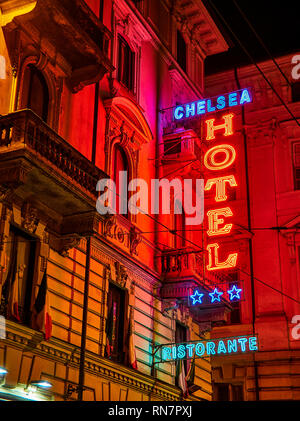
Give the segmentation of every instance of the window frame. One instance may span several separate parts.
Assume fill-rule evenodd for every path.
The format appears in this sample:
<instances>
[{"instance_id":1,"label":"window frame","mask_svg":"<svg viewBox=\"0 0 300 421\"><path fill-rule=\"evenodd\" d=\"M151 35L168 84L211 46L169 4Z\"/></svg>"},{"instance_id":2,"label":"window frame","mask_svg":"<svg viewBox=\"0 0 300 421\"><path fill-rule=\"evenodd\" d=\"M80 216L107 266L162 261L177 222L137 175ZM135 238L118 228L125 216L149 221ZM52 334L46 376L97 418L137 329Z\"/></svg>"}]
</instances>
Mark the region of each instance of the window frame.
<instances>
[{"instance_id":1,"label":"window frame","mask_svg":"<svg viewBox=\"0 0 300 421\"><path fill-rule=\"evenodd\" d=\"M184 343L188 342L189 336L189 328L181 322L179 320L175 320L175 343ZM181 330L182 333L184 329L184 336L183 340L179 340L177 331L178 332ZM186 377L188 372L187 367L187 359L183 360L183 362L185 371L185 375ZM175 385L178 386L178 378L179 377L175 376ZM176 369L179 362L179 359L176 363Z\"/></svg>"},{"instance_id":2,"label":"window frame","mask_svg":"<svg viewBox=\"0 0 300 421\"><path fill-rule=\"evenodd\" d=\"M127 365L129 349L128 348L127 340L129 325L128 311L129 305L129 294L127 289L122 287L118 284L110 280L107 293L107 321L108 319L110 310L109 306L110 294L111 289L113 289L119 293L122 300L122 305L119 307L123 308L124 317L118 317L119 321L122 320L122 327L121 332L122 341L120 342L120 324L118 327L119 332L118 333L118 344L117 346L118 350L116 354L109 356L111 357L106 357L115 362L120 364ZM122 316L120 312L120 316Z\"/></svg>"},{"instance_id":3,"label":"window frame","mask_svg":"<svg viewBox=\"0 0 300 421\"><path fill-rule=\"evenodd\" d=\"M293 190L298 191L296 190L300 190L300 162L298 167L296 164L296 156L295 149L297 145L299 148L299 160L300 158L300 140L298 141L296 141L292 142L291 147L292 145L292 159L293 177ZM299 171L299 178L297 178L297 171Z\"/></svg>"},{"instance_id":4,"label":"window frame","mask_svg":"<svg viewBox=\"0 0 300 421\"><path fill-rule=\"evenodd\" d=\"M137 63L138 59L136 51L133 49L129 43L121 33L117 33L117 51L116 62L117 60L116 78L120 84L126 88L130 92L134 95L136 95L136 87L137 67ZM128 84L122 79L120 75L120 71L122 70L122 66L120 64L121 59L120 58L121 53L120 48L121 44L125 49L125 50L128 54Z\"/></svg>"},{"instance_id":5,"label":"window frame","mask_svg":"<svg viewBox=\"0 0 300 421\"><path fill-rule=\"evenodd\" d=\"M21 101L23 107L30 109L38 115L43 121L47 123L49 118L50 110L50 93L48 84L44 75L42 71L37 68L33 63L28 63L24 69L23 84L22 96ZM36 112L32 107L31 101L32 97L33 89L34 77L38 80L41 86L43 99L41 115ZM26 72L29 72L29 81L26 80ZM26 86L26 82L28 82L28 86Z\"/></svg>"},{"instance_id":6,"label":"window frame","mask_svg":"<svg viewBox=\"0 0 300 421\"><path fill-rule=\"evenodd\" d=\"M31 235L23 230L18 226L10 222L10 237L13 239L15 235L16 236L21 237L29 242L29 246L28 269L26 279L22 278L22 282L26 284L25 288L24 301L21 305L18 300L18 307L20 318L19 323L23 324L27 326L31 327L32 303L34 288L34 283L37 260L37 238L33 235ZM8 301L6 301L4 305L5 305L5 311L7 314L7 309ZM18 258L18 240L17 242L16 259ZM12 263L11 259L9 263L8 272L10 269L10 264ZM2 296L2 300L6 300L4 296ZM17 319L13 318L11 319L15 321ZM13 237L11 234L13 232ZM6 299L9 297L7 295ZM12 252L12 249L9 251ZM3 284L5 284L5 280Z\"/></svg>"}]
</instances>

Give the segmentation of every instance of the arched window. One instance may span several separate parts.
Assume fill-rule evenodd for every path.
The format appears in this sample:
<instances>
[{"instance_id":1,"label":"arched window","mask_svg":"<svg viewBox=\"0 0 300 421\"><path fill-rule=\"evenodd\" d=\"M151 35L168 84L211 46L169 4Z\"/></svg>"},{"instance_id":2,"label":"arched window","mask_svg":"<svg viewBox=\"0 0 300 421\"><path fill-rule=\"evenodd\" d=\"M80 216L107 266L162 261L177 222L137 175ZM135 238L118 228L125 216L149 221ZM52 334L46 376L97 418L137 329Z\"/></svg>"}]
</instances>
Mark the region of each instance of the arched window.
<instances>
[{"instance_id":1,"label":"arched window","mask_svg":"<svg viewBox=\"0 0 300 421\"><path fill-rule=\"evenodd\" d=\"M126 155L122 147L118 144L115 144L113 151L113 158L112 162L113 166L112 171L112 178L115 183L116 187L116 193L117 195L116 200L116 204L117 214L121 213L124 216L128 218L128 213L127 208L128 202L128 184L130 179L129 170L128 160ZM120 178L120 172L127 172L127 182L122 184L122 180ZM118 201L121 196L123 206L121 208Z\"/></svg>"},{"instance_id":2,"label":"arched window","mask_svg":"<svg viewBox=\"0 0 300 421\"><path fill-rule=\"evenodd\" d=\"M185 247L186 243L185 238L185 217L184 210L180 201L176 200L175 203L175 209L176 210L182 213L175 213L175 210L174 212L174 229L178 235L175 235L175 248L179 249Z\"/></svg>"},{"instance_id":3,"label":"arched window","mask_svg":"<svg viewBox=\"0 0 300 421\"><path fill-rule=\"evenodd\" d=\"M130 90L133 91L134 89L135 67L135 55L128 44L123 37L119 35L118 38L118 54L117 75L117 79L123 84Z\"/></svg>"},{"instance_id":4,"label":"arched window","mask_svg":"<svg viewBox=\"0 0 300 421\"><path fill-rule=\"evenodd\" d=\"M30 64L26 68L24 74L23 90L22 101L22 108L28 108L35 112L39 116L45 121L47 121L48 114L49 100L49 93L46 81L43 75L35 66Z\"/></svg>"}]
</instances>

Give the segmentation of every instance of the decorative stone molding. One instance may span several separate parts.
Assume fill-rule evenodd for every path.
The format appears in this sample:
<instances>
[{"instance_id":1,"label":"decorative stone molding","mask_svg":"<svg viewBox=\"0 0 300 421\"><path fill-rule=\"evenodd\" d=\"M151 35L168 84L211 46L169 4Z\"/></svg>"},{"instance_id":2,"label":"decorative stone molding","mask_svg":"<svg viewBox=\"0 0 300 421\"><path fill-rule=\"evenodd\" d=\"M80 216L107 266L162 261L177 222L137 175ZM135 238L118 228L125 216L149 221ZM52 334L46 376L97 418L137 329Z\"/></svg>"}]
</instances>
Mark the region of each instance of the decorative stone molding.
<instances>
[{"instance_id":1,"label":"decorative stone molding","mask_svg":"<svg viewBox=\"0 0 300 421\"><path fill-rule=\"evenodd\" d=\"M179 389L174 389L174 386L160 383L160 381L149 376L121 366L90 352L86 352L86 357L84 367L86 373L111 381L141 392L151 394L152 399L158 398L164 400L179 400L180 396ZM14 347L24 352L31 352L35 355L63 364L78 370L80 361L80 348L58 340L52 339L48 342L43 341L43 334L33 331L33 330L9 321L7 324L7 335L6 344Z\"/></svg>"},{"instance_id":2,"label":"decorative stone molding","mask_svg":"<svg viewBox=\"0 0 300 421\"><path fill-rule=\"evenodd\" d=\"M118 243L118 245L122 246L129 251L130 254L133 255L138 256L138 252L137 247L141 243L142 239L140 232L140 230L133 225L125 218L115 215L106 217L102 225L102 233L106 238Z\"/></svg>"},{"instance_id":3,"label":"decorative stone molding","mask_svg":"<svg viewBox=\"0 0 300 421\"><path fill-rule=\"evenodd\" d=\"M69 251L74 248L78 246L81 240L81 237L76 235L75 235L71 237L61 238L59 241L60 245L59 246L59 254L60 254L64 257L68 257L69 255Z\"/></svg>"},{"instance_id":4,"label":"decorative stone molding","mask_svg":"<svg viewBox=\"0 0 300 421\"><path fill-rule=\"evenodd\" d=\"M122 0L121 1L115 2L113 6L116 20L117 30L126 36L132 43L136 47L140 47L143 41L151 41L151 36L138 17L133 13L131 9L128 5L126 1Z\"/></svg>"},{"instance_id":5,"label":"decorative stone molding","mask_svg":"<svg viewBox=\"0 0 300 421\"><path fill-rule=\"evenodd\" d=\"M38 217L38 213L37 209L33 207L30 203L25 203L22 209L22 223L21 225L23 229L33 234L36 232L38 225L39 221Z\"/></svg>"},{"instance_id":6,"label":"decorative stone molding","mask_svg":"<svg viewBox=\"0 0 300 421\"><path fill-rule=\"evenodd\" d=\"M128 276L127 272L124 266L117 261L116 260L114 267L115 265L115 280L120 286L124 288L125 287Z\"/></svg>"},{"instance_id":7,"label":"decorative stone molding","mask_svg":"<svg viewBox=\"0 0 300 421\"><path fill-rule=\"evenodd\" d=\"M140 243L141 243L142 239L142 237L139 231L135 226L132 226L130 229L130 253L135 255L138 256L137 248Z\"/></svg>"},{"instance_id":8,"label":"decorative stone molding","mask_svg":"<svg viewBox=\"0 0 300 421\"><path fill-rule=\"evenodd\" d=\"M179 304L177 300L175 299L165 299L167 300L162 300L162 312L164 315L169 314L170 311L175 310L179 307ZM172 313L173 315L173 312Z\"/></svg>"}]
</instances>

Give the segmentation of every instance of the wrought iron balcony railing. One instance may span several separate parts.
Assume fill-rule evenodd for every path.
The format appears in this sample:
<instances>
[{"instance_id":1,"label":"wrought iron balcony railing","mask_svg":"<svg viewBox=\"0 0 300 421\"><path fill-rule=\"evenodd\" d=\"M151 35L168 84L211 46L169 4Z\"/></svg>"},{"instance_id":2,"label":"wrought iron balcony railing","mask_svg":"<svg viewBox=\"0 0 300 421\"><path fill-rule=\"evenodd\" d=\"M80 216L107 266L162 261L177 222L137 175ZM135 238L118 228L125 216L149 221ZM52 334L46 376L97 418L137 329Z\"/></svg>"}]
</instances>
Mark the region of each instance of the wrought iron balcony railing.
<instances>
[{"instance_id":1,"label":"wrought iron balcony railing","mask_svg":"<svg viewBox=\"0 0 300 421\"><path fill-rule=\"evenodd\" d=\"M229 281L231 280L216 272L211 272L206 270L204 257L202 252L198 252L187 247L186 248L173 250L163 251L161 258L161 271L164 277L164 279L170 281L176 279L186 281L188 278L195 279L195 281L203 283L203 285L212 286Z\"/></svg>"},{"instance_id":2,"label":"wrought iron balcony railing","mask_svg":"<svg viewBox=\"0 0 300 421\"><path fill-rule=\"evenodd\" d=\"M61 137L44 122L31 110L26 109L19 111L0 117L0 154L23 150L28 152L40 162L49 166L56 171L55 175L66 177L79 188L86 190L96 199L96 186L99 179L107 178L107 175L93 164L85 157Z\"/></svg>"}]
</instances>

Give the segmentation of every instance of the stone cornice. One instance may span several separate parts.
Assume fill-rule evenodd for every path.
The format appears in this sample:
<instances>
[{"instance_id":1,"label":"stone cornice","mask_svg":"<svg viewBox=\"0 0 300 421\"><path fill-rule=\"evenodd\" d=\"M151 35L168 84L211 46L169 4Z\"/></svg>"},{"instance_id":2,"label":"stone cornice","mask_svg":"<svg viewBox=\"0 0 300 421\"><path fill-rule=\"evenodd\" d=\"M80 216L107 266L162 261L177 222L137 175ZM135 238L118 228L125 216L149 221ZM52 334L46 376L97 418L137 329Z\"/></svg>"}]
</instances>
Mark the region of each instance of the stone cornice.
<instances>
[{"instance_id":1,"label":"stone cornice","mask_svg":"<svg viewBox=\"0 0 300 421\"><path fill-rule=\"evenodd\" d=\"M179 389L174 386L163 382L152 377L113 362L86 351L85 370L88 373L123 385L141 392L150 394L155 398L166 400L179 400L180 396ZM24 352L32 352L43 357L56 361L74 368L79 368L80 356L80 348L52 337L50 342L43 341L43 335L31 329L7 320L6 326L7 330L6 335L6 344L17 348Z\"/></svg>"}]
</instances>

